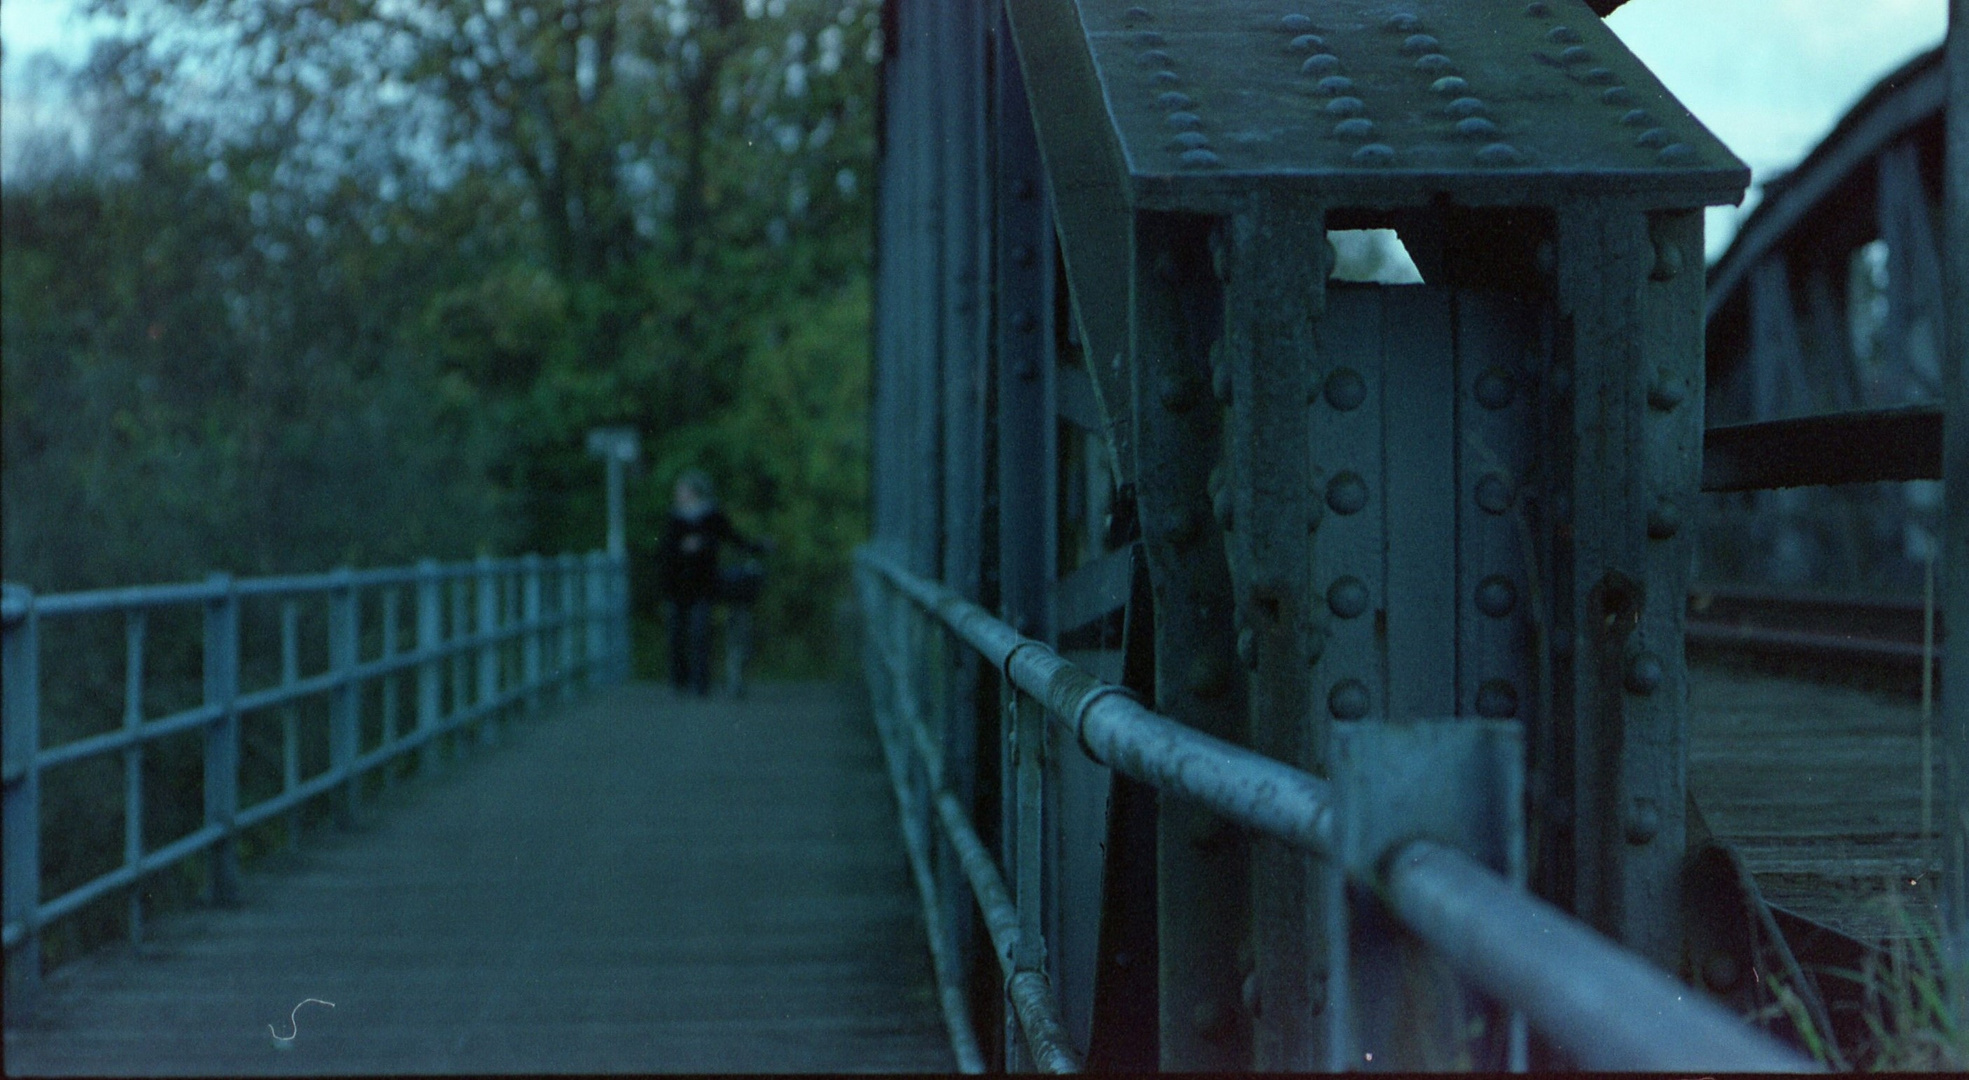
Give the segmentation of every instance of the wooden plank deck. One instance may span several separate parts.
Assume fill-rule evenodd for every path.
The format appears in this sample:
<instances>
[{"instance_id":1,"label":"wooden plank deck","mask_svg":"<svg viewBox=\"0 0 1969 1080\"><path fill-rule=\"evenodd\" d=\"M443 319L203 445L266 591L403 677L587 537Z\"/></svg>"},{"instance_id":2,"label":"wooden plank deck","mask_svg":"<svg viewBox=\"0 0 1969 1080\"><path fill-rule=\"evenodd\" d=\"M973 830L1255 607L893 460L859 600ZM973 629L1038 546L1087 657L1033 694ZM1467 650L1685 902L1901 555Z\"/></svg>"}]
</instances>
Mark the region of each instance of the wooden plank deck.
<instances>
[{"instance_id":1,"label":"wooden plank deck","mask_svg":"<svg viewBox=\"0 0 1969 1080\"><path fill-rule=\"evenodd\" d=\"M1690 787L1713 832L1738 850L1768 901L1866 941L1899 935L1905 926L1885 902L1891 893L1902 897L1912 910L1921 904L1912 882L1940 868L1921 832L1921 720L1919 706L1900 697L1843 686L1700 666L1691 668Z\"/></svg>"},{"instance_id":2,"label":"wooden plank deck","mask_svg":"<svg viewBox=\"0 0 1969 1080\"><path fill-rule=\"evenodd\" d=\"M950 1071L954 1066L933 993L925 939L875 734L849 691L826 685L761 685L747 701L684 698L652 684L628 684L518 727L502 747L476 755L441 777L404 786L355 833L310 837L300 852L247 877L242 907L164 919L140 955L114 948L52 972L35 1018L5 1032L7 1074L210 1075L272 1074ZM292 1045L277 1048L267 1025L288 1035L290 1009L310 996L335 1003L301 1009Z\"/></svg>"}]
</instances>

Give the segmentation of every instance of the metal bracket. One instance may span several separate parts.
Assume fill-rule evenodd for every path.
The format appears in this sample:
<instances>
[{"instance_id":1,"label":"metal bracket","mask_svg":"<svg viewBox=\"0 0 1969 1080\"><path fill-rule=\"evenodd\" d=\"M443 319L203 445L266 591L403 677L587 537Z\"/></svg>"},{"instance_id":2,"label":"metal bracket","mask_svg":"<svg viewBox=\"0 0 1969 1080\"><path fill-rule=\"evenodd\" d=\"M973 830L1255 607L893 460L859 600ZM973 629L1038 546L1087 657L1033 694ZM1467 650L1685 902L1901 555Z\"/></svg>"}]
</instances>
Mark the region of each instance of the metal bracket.
<instances>
[{"instance_id":1,"label":"metal bracket","mask_svg":"<svg viewBox=\"0 0 1969 1080\"><path fill-rule=\"evenodd\" d=\"M1324 1067L1332 1071L1524 1068L1525 1041L1523 1023L1463 987L1385 913L1369 891L1348 881L1377 881L1382 862L1408 841L1424 837L1460 849L1522 886L1525 875L1523 730L1516 720L1434 719L1413 721L1358 720L1333 724L1329 751L1336 815L1334 864L1320 870L1327 891L1330 947L1327 980L1328 1057Z\"/></svg>"}]
</instances>

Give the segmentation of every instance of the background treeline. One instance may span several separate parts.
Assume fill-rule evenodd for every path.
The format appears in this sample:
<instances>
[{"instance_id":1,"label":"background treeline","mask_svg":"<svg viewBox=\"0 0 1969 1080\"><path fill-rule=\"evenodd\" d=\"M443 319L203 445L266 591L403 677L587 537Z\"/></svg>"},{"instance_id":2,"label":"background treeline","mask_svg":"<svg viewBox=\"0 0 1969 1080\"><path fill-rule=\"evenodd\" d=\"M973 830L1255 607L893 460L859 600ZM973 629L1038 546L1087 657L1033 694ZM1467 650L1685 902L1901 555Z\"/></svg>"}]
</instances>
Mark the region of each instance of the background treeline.
<instances>
[{"instance_id":1,"label":"background treeline","mask_svg":"<svg viewBox=\"0 0 1969 1080\"><path fill-rule=\"evenodd\" d=\"M4 576L44 592L194 578L215 570L255 574L600 546L604 530L601 467L583 448L588 428L625 423L643 432L649 465L631 485L630 538L640 617L655 615L649 563L676 471L708 468L740 526L778 541L759 615L765 669L811 673L826 663L849 548L862 535L873 75L882 44L875 0L343 0L95 0L124 30L68 80L79 125L14 132L4 200ZM641 664L653 673L657 635L644 625Z\"/></svg>"}]
</instances>

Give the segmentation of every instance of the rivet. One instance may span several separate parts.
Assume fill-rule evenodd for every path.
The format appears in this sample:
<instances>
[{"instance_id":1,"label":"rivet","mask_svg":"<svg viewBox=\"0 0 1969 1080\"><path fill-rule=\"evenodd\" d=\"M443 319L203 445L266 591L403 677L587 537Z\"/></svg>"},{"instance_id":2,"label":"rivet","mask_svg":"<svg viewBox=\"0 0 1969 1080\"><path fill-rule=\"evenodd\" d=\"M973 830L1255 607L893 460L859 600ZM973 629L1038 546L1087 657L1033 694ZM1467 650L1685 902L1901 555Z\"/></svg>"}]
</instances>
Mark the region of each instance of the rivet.
<instances>
[{"instance_id":1,"label":"rivet","mask_svg":"<svg viewBox=\"0 0 1969 1080\"><path fill-rule=\"evenodd\" d=\"M1138 63L1144 67L1168 68L1174 66L1173 58L1167 51L1151 49L1138 55Z\"/></svg>"},{"instance_id":2,"label":"rivet","mask_svg":"<svg viewBox=\"0 0 1969 1080\"><path fill-rule=\"evenodd\" d=\"M1181 85L1182 78L1173 71L1162 70L1154 73L1151 77L1151 82L1158 86L1171 87Z\"/></svg>"},{"instance_id":3,"label":"rivet","mask_svg":"<svg viewBox=\"0 0 1969 1080\"><path fill-rule=\"evenodd\" d=\"M1593 57L1591 51L1579 46L1570 46L1561 52L1559 58L1561 62L1569 65L1590 62Z\"/></svg>"},{"instance_id":4,"label":"rivet","mask_svg":"<svg viewBox=\"0 0 1969 1080\"><path fill-rule=\"evenodd\" d=\"M1325 495L1327 505L1335 512L1344 515L1351 515L1364 509L1368 500L1368 489L1363 479L1356 472L1346 471L1336 475L1328 483Z\"/></svg>"},{"instance_id":5,"label":"rivet","mask_svg":"<svg viewBox=\"0 0 1969 1080\"><path fill-rule=\"evenodd\" d=\"M1302 64L1300 70L1302 75L1313 76L1330 75L1338 71L1341 66L1339 59L1331 54L1323 53L1308 57Z\"/></svg>"},{"instance_id":6,"label":"rivet","mask_svg":"<svg viewBox=\"0 0 1969 1080\"><path fill-rule=\"evenodd\" d=\"M1601 67L1588 69L1580 74L1579 78L1582 82L1593 85L1602 85L1611 84L1615 78L1614 74L1611 70Z\"/></svg>"},{"instance_id":7,"label":"rivet","mask_svg":"<svg viewBox=\"0 0 1969 1080\"><path fill-rule=\"evenodd\" d=\"M1576 43L1581 40L1579 33L1568 26L1553 26L1546 34L1547 39L1554 43Z\"/></svg>"},{"instance_id":8,"label":"rivet","mask_svg":"<svg viewBox=\"0 0 1969 1080\"><path fill-rule=\"evenodd\" d=\"M1499 129L1491 120L1478 116L1469 116L1455 123L1455 129L1459 135L1470 138L1495 138L1499 133Z\"/></svg>"},{"instance_id":9,"label":"rivet","mask_svg":"<svg viewBox=\"0 0 1969 1080\"><path fill-rule=\"evenodd\" d=\"M1486 111L1486 105L1481 99L1467 96L1455 99L1445 106L1445 112L1449 115L1456 117L1469 117L1481 115Z\"/></svg>"},{"instance_id":10,"label":"rivet","mask_svg":"<svg viewBox=\"0 0 1969 1080\"><path fill-rule=\"evenodd\" d=\"M1199 395L1196 380L1173 375L1165 375L1158 382L1158 395L1162 404L1172 412L1185 412L1196 403Z\"/></svg>"},{"instance_id":11,"label":"rivet","mask_svg":"<svg viewBox=\"0 0 1969 1080\"><path fill-rule=\"evenodd\" d=\"M1503 575L1492 575L1480 581L1475 594L1475 601L1479 611L1488 616L1500 618L1511 613L1517 601L1517 591L1512 581Z\"/></svg>"},{"instance_id":12,"label":"rivet","mask_svg":"<svg viewBox=\"0 0 1969 1080\"><path fill-rule=\"evenodd\" d=\"M1617 106L1629 104L1632 100L1632 95L1626 86L1613 86L1601 92L1600 99L1604 104Z\"/></svg>"},{"instance_id":13,"label":"rivet","mask_svg":"<svg viewBox=\"0 0 1969 1080\"><path fill-rule=\"evenodd\" d=\"M1698 164L1700 159L1697 152L1691 145L1680 143L1672 143L1658 151L1657 159L1662 165L1683 166Z\"/></svg>"},{"instance_id":14,"label":"rivet","mask_svg":"<svg viewBox=\"0 0 1969 1080\"><path fill-rule=\"evenodd\" d=\"M1420 30L1422 26L1421 20L1411 13L1399 13L1389 17L1384 23L1384 29L1389 32L1411 34Z\"/></svg>"},{"instance_id":15,"label":"rivet","mask_svg":"<svg viewBox=\"0 0 1969 1080\"><path fill-rule=\"evenodd\" d=\"M1649 276L1651 280L1663 282L1673 280L1683 269L1683 260L1681 248L1670 240L1663 237L1656 239L1654 246L1655 260Z\"/></svg>"},{"instance_id":16,"label":"rivet","mask_svg":"<svg viewBox=\"0 0 1969 1080\"><path fill-rule=\"evenodd\" d=\"M1658 835L1660 827L1660 815L1652 800L1637 799L1628 808L1627 813L1623 815L1623 830L1625 839L1630 845L1641 846L1650 842Z\"/></svg>"},{"instance_id":17,"label":"rivet","mask_svg":"<svg viewBox=\"0 0 1969 1080\"><path fill-rule=\"evenodd\" d=\"M1329 608L1333 614L1341 618L1354 618L1366 612L1370 598L1368 588L1358 577L1348 576L1335 580L1327 590L1326 597Z\"/></svg>"},{"instance_id":18,"label":"rivet","mask_svg":"<svg viewBox=\"0 0 1969 1080\"><path fill-rule=\"evenodd\" d=\"M1673 140L1668 130L1657 127L1646 130L1635 138L1635 143L1639 146L1658 149L1667 145Z\"/></svg>"},{"instance_id":19,"label":"rivet","mask_svg":"<svg viewBox=\"0 0 1969 1080\"><path fill-rule=\"evenodd\" d=\"M1370 143L1355 150L1351 156L1352 160L1358 164L1373 166L1383 166L1393 164L1396 156L1392 147L1382 143Z\"/></svg>"},{"instance_id":20,"label":"rivet","mask_svg":"<svg viewBox=\"0 0 1969 1080\"><path fill-rule=\"evenodd\" d=\"M1514 395L1514 383L1509 373L1498 367L1491 366L1478 375L1473 388L1476 399L1485 408L1493 410L1501 409L1509 405Z\"/></svg>"},{"instance_id":21,"label":"rivet","mask_svg":"<svg viewBox=\"0 0 1969 1080\"><path fill-rule=\"evenodd\" d=\"M1431 85L1432 92L1446 97L1463 95L1469 89L1467 81L1460 77L1452 76L1447 76L1436 80Z\"/></svg>"},{"instance_id":22,"label":"rivet","mask_svg":"<svg viewBox=\"0 0 1969 1080\"><path fill-rule=\"evenodd\" d=\"M1359 719L1367 714L1371 706L1371 700L1366 686L1360 680L1348 679L1335 684L1329 691L1327 702L1330 714L1335 718L1344 720Z\"/></svg>"},{"instance_id":23,"label":"rivet","mask_svg":"<svg viewBox=\"0 0 1969 1080\"><path fill-rule=\"evenodd\" d=\"M1011 253L1015 263L1020 266L1029 267L1036 263L1036 253L1034 248L1027 244L1015 244L1012 249Z\"/></svg>"},{"instance_id":24,"label":"rivet","mask_svg":"<svg viewBox=\"0 0 1969 1080\"><path fill-rule=\"evenodd\" d=\"M1624 686L1629 692L1639 695L1650 694L1660 686L1666 674L1662 660L1652 652L1641 651L1634 654L1628 663Z\"/></svg>"},{"instance_id":25,"label":"rivet","mask_svg":"<svg viewBox=\"0 0 1969 1080\"><path fill-rule=\"evenodd\" d=\"M1214 396L1221 402L1227 405L1232 404L1234 391L1231 379L1230 366L1219 362L1215 367L1212 373L1211 385Z\"/></svg>"},{"instance_id":26,"label":"rivet","mask_svg":"<svg viewBox=\"0 0 1969 1080\"><path fill-rule=\"evenodd\" d=\"M1022 333L1030 333L1036 328L1036 321L1032 313L1025 311L1019 311L1013 316L1012 323L1014 329Z\"/></svg>"},{"instance_id":27,"label":"rivet","mask_svg":"<svg viewBox=\"0 0 1969 1080\"><path fill-rule=\"evenodd\" d=\"M1480 684L1476 696L1475 707L1479 716L1492 719L1510 718L1517 715L1519 704L1517 691L1511 683L1502 679L1489 679Z\"/></svg>"},{"instance_id":28,"label":"rivet","mask_svg":"<svg viewBox=\"0 0 1969 1080\"><path fill-rule=\"evenodd\" d=\"M1316 87L1320 93L1329 96L1338 96L1350 93L1354 88L1354 81L1346 76L1330 75L1320 80Z\"/></svg>"},{"instance_id":29,"label":"rivet","mask_svg":"<svg viewBox=\"0 0 1969 1080\"><path fill-rule=\"evenodd\" d=\"M1228 689L1229 673L1227 666L1214 652L1207 651L1199 655L1191 666L1188 688L1196 696L1207 699L1219 697Z\"/></svg>"},{"instance_id":30,"label":"rivet","mask_svg":"<svg viewBox=\"0 0 1969 1080\"><path fill-rule=\"evenodd\" d=\"M1349 368L1337 368L1324 381L1324 394L1328 404L1338 411L1351 411L1364 403L1367 390L1364 380L1358 372Z\"/></svg>"},{"instance_id":31,"label":"rivet","mask_svg":"<svg viewBox=\"0 0 1969 1080\"><path fill-rule=\"evenodd\" d=\"M1515 147L1505 143L1493 143L1478 150L1474 158L1478 164L1489 167L1506 167L1523 163L1523 156Z\"/></svg>"},{"instance_id":32,"label":"rivet","mask_svg":"<svg viewBox=\"0 0 1969 1080\"><path fill-rule=\"evenodd\" d=\"M1644 109L1631 109L1622 116L1619 121L1623 126L1642 127L1652 127L1655 123L1655 119L1651 113Z\"/></svg>"},{"instance_id":33,"label":"rivet","mask_svg":"<svg viewBox=\"0 0 1969 1080\"><path fill-rule=\"evenodd\" d=\"M1323 38L1314 34L1303 34L1292 39L1288 44L1288 49L1297 52L1312 52L1325 50L1327 46Z\"/></svg>"},{"instance_id":34,"label":"rivet","mask_svg":"<svg viewBox=\"0 0 1969 1080\"><path fill-rule=\"evenodd\" d=\"M1186 94L1175 91L1169 91L1163 93L1156 98L1157 107L1166 111L1175 111L1188 109L1194 104L1194 100Z\"/></svg>"},{"instance_id":35,"label":"rivet","mask_svg":"<svg viewBox=\"0 0 1969 1080\"><path fill-rule=\"evenodd\" d=\"M1236 648L1239 659L1245 668L1254 670L1257 666L1255 632L1252 628L1247 627L1239 631L1236 644Z\"/></svg>"},{"instance_id":36,"label":"rivet","mask_svg":"<svg viewBox=\"0 0 1969 1080\"><path fill-rule=\"evenodd\" d=\"M1161 33L1153 31L1144 31L1135 35L1135 42L1139 47L1150 48L1160 47L1166 44L1166 39Z\"/></svg>"},{"instance_id":37,"label":"rivet","mask_svg":"<svg viewBox=\"0 0 1969 1080\"><path fill-rule=\"evenodd\" d=\"M1440 51L1440 42L1433 36L1426 34L1415 34L1405 39L1401 46L1401 51L1410 55L1417 55L1436 52Z\"/></svg>"},{"instance_id":38,"label":"rivet","mask_svg":"<svg viewBox=\"0 0 1969 1080\"><path fill-rule=\"evenodd\" d=\"M1331 115L1340 116L1357 116L1365 111L1364 103L1358 97L1344 96L1333 99L1326 104L1325 111Z\"/></svg>"},{"instance_id":39,"label":"rivet","mask_svg":"<svg viewBox=\"0 0 1969 1080\"><path fill-rule=\"evenodd\" d=\"M1443 75L1456 70L1455 64L1445 55L1438 53L1430 53L1420 57L1415 61L1414 66L1417 70L1429 75Z\"/></svg>"},{"instance_id":40,"label":"rivet","mask_svg":"<svg viewBox=\"0 0 1969 1080\"><path fill-rule=\"evenodd\" d=\"M1372 137L1375 129L1373 122L1364 118L1355 117L1336 124L1332 131L1334 137L1353 140L1364 140Z\"/></svg>"},{"instance_id":41,"label":"rivet","mask_svg":"<svg viewBox=\"0 0 1969 1080\"><path fill-rule=\"evenodd\" d=\"M1480 508L1493 515L1501 515L1510 509L1514 500L1514 494L1511 484L1502 474L1494 472L1481 477L1475 486L1475 497Z\"/></svg>"},{"instance_id":42,"label":"rivet","mask_svg":"<svg viewBox=\"0 0 1969 1080\"><path fill-rule=\"evenodd\" d=\"M1672 500L1660 499L1648 512L1645 525L1647 534L1651 539L1660 540L1672 539L1679 531L1682 523L1682 515L1679 505Z\"/></svg>"},{"instance_id":43,"label":"rivet","mask_svg":"<svg viewBox=\"0 0 1969 1080\"><path fill-rule=\"evenodd\" d=\"M1541 0L1535 0L1527 5L1523 12L1527 17L1542 18L1550 17L1551 13L1549 6Z\"/></svg>"},{"instance_id":44,"label":"rivet","mask_svg":"<svg viewBox=\"0 0 1969 1080\"><path fill-rule=\"evenodd\" d=\"M1214 151L1202 148L1197 148L1184 151L1179 157L1180 163L1185 166L1194 167L1212 167L1221 164L1221 159Z\"/></svg>"},{"instance_id":45,"label":"rivet","mask_svg":"<svg viewBox=\"0 0 1969 1080\"><path fill-rule=\"evenodd\" d=\"M1212 498L1213 513L1221 529L1226 533L1235 531L1235 513L1234 494L1228 486L1215 493Z\"/></svg>"},{"instance_id":46,"label":"rivet","mask_svg":"<svg viewBox=\"0 0 1969 1080\"><path fill-rule=\"evenodd\" d=\"M1315 24L1309 16L1301 13L1292 13L1283 16L1279 22L1279 29L1284 32L1298 34L1302 34L1313 29Z\"/></svg>"},{"instance_id":47,"label":"rivet","mask_svg":"<svg viewBox=\"0 0 1969 1080\"><path fill-rule=\"evenodd\" d=\"M1191 130L1178 133L1172 139L1171 143L1184 149L1195 149L1210 146L1209 137L1200 131Z\"/></svg>"},{"instance_id":48,"label":"rivet","mask_svg":"<svg viewBox=\"0 0 1969 1080\"><path fill-rule=\"evenodd\" d=\"M1123 15L1124 20L1130 23L1137 23L1153 21L1154 17L1147 9L1139 6L1134 6L1127 9Z\"/></svg>"},{"instance_id":49,"label":"rivet","mask_svg":"<svg viewBox=\"0 0 1969 1080\"><path fill-rule=\"evenodd\" d=\"M1200 118L1194 113L1184 111L1170 112L1165 118L1165 122L1172 127L1180 129L1193 129L1200 126Z\"/></svg>"},{"instance_id":50,"label":"rivet","mask_svg":"<svg viewBox=\"0 0 1969 1080\"><path fill-rule=\"evenodd\" d=\"M1648 392L1649 405L1659 411L1670 411L1676 408L1687 398L1687 386L1680 377L1665 369L1660 369Z\"/></svg>"}]
</instances>

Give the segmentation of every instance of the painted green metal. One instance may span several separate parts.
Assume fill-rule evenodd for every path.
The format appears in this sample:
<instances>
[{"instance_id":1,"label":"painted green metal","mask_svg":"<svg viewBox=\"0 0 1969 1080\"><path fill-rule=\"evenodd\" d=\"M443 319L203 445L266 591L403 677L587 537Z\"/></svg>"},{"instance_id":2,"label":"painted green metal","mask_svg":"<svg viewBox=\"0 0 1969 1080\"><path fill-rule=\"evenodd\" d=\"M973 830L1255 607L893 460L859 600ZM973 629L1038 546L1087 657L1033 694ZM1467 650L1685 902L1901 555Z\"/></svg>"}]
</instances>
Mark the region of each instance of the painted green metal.
<instances>
[{"instance_id":1,"label":"painted green metal","mask_svg":"<svg viewBox=\"0 0 1969 1080\"><path fill-rule=\"evenodd\" d=\"M1945 457L1946 511L1943 545L1945 618L1951 627L1969 626L1969 314L1969 198L1969 0L1951 0L1947 59L1949 78L1947 113L1944 225L1946 312L1945 384L1948 404ZM1939 730L1943 752L1943 834L1945 841L1943 910L1957 971L1969 971L1969 649L1958 645L1948 650L1943 675L1943 705ZM1969 1026L1969 978L1956 979L1954 1007L1958 1026Z\"/></svg>"}]
</instances>

